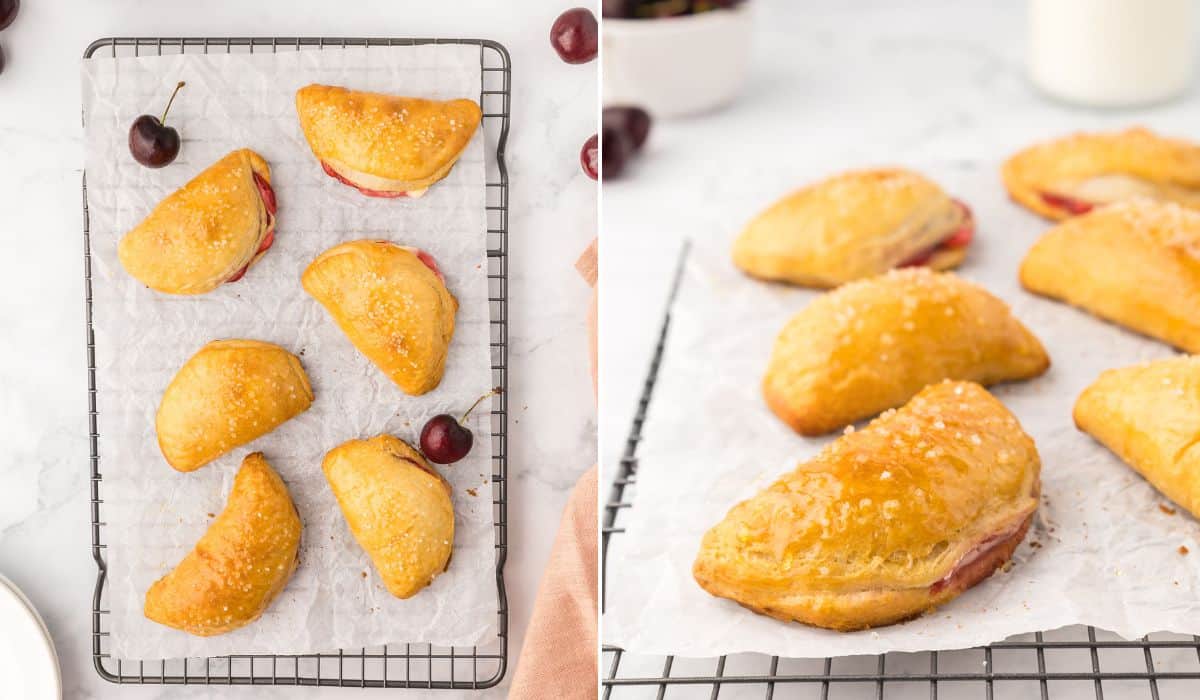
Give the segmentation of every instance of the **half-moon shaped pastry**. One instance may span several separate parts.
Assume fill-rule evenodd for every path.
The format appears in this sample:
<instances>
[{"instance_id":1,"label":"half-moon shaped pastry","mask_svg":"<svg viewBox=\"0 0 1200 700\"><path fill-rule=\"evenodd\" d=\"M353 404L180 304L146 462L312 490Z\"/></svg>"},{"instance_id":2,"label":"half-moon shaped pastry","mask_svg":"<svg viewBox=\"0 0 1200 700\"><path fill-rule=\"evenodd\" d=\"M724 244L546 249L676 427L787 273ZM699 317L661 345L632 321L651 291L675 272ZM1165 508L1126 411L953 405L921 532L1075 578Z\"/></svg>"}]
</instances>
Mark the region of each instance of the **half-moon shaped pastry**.
<instances>
[{"instance_id":1,"label":"half-moon shaped pastry","mask_svg":"<svg viewBox=\"0 0 1200 700\"><path fill-rule=\"evenodd\" d=\"M986 384L1030 378L1044 373L1050 361L1038 339L1012 315L1007 305L982 288L950 273L938 273L916 267L849 284L822 295L789 321L775 343L763 384L764 397L771 410L796 431L804 435L820 435L904 403L927 385L946 379L970 380Z\"/></svg>"},{"instance_id":2,"label":"half-moon shaped pastry","mask_svg":"<svg viewBox=\"0 0 1200 700\"><path fill-rule=\"evenodd\" d=\"M457 301L450 293L433 258L423 251L383 241L360 240L339 245L326 251L313 261L302 274L302 285L331 315L353 344L407 394L418 395L431 391L440 383L454 330Z\"/></svg>"},{"instance_id":3,"label":"half-moon shaped pastry","mask_svg":"<svg viewBox=\"0 0 1200 700\"><path fill-rule=\"evenodd\" d=\"M1141 197L1173 202L1194 208L1200 208L1200 146L1184 140L1165 138L1143 128L1132 128L1124 131L1109 133L1080 133L1032 146L1014 155L1002 167L1002 177L1012 199L1033 211L1053 220L1062 220L1087 212L1100 205Z\"/></svg>"},{"instance_id":4,"label":"half-moon shaped pastry","mask_svg":"<svg viewBox=\"0 0 1200 700\"><path fill-rule=\"evenodd\" d=\"M449 484L428 464L421 454L406 443L390 435L381 435L368 440L351 440L329 452L323 462L323 470L353 536L371 559L389 592L401 599L412 597L447 569L452 551L454 535L454 515Z\"/></svg>"},{"instance_id":5,"label":"half-moon shaped pastry","mask_svg":"<svg viewBox=\"0 0 1200 700\"><path fill-rule=\"evenodd\" d=\"M297 357L279 346L255 340L220 340L205 345L181 367L165 391L156 415L156 430L160 449L169 465L180 471L193 471L231 450L270 432L286 421L308 409L314 397L308 378Z\"/></svg>"},{"instance_id":6,"label":"half-moon shaped pastry","mask_svg":"<svg viewBox=\"0 0 1200 700\"><path fill-rule=\"evenodd\" d=\"M847 172L806 187L781 199L751 221L736 240L733 249L733 262L746 273L757 278L825 288L879 274L896 267L923 266L941 270L955 267L961 263L974 233L973 217L967 205L948 196L937 184L914 172L900 169L878 169Z\"/></svg>"},{"instance_id":7,"label":"half-moon shaped pastry","mask_svg":"<svg viewBox=\"0 0 1200 700\"><path fill-rule=\"evenodd\" d=\"M296 107L303 132L313 152L328 175L372 197L421 197L429 186L446 176L477 130L481 117L480 105L468 99L440 101L356 91L323 85L308 85L296 93Z\"/></svg>"},{"instance_id":8,"label":"half-moon shaped pastry","mask_svg":"<svg viewBox=\"0 0 1200 700\"><path fill-rule=\"evenodd\" d=\"M733 507L722 521L704 535L693 569L694 579L710 594L732 600L756 612L776 618L844 631L886 625L909 619L946 602L981 581L1006 562L1025 535L1038 506L1040 462L1034 443L1007 409L977 383L945 382L929 386L899 410L889 410L862 430L848 433L752 498Z\"/></svg>"},{"instance_id":9,"label":"half-moon shaped pastry","mask_svg":"<svg viewBox=\"0 0 1200 700\"><path fill-rule=\"evenodd\" d=\"M213 636L240 628L259 618L285 586L296 568L302 526L286 486L259 452L246 456L234 480L227 504L189 554L170 572L151 586L145 597L144 614L149 620L199 636Z\"/></svg>"},{"instance_id":10,"label":"half-moon shaped pastry","mask_svg":"<svg viewBox=\"0 0 1200 700\"><path fill-rule=\"evenodd\" d=\"M1154 487L1200 519L1200 420L1200 357L1181 356L1103 372L1078 398L1073 413L1076 426L1098 440L1149 481Z\"/></svg>"},{"instance_id":11,"label":"half-moon shaped pastry","mask_svg":"<svg viewBox=\"0 0 1200 700\"><path fill-rule=\"evenodd\" d=\"M263 158L251 150L240 149L225 156L161 202L142 223L127 233L119 242L118 257L125 270L144 285L161 292L184 295L204 294L223 284L240 280L250 266L257 262L273 244L277 209L269 166Z\"/></svg>"},{"instance_id":12,"label":"half-moon shaped pastry","mask_svg":"<svg viewBox=\"0 0 1200 700\"><path fill-rule=\"evenodd\" d=\"M1112 205L1063 223L1050 230L1030 248L1020 268L1020 281L1029 291L1066 302L1105 319L1191 352L1200 352L1200 213L1172 204L1140 199Z\"/></svg>"}]
</instances>

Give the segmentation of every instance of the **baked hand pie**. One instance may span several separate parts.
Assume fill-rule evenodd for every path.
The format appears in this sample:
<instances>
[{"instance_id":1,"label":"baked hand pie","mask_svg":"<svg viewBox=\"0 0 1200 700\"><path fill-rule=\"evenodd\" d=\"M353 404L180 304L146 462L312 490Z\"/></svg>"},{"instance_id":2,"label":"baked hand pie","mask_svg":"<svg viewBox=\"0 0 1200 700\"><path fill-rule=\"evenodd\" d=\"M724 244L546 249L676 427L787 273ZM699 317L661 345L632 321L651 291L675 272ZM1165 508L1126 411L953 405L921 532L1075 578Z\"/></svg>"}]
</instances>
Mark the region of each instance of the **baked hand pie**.
<instances>
[{"instance_id":1,"label":"baked hand pie","mask_svg":"<svg viewBox=\"0 0 1200 700\"><path fill-rule=\"evenodd\" d=\"M144 613L149 620L199 636L214 636L240 628L258 619L286 585L296 568L302 525L286 486L259 452L246 456L236 476L225 508L215 519L193 549L174 569L151 586L145 596Z\"/></svg>"},{"instance_id":2,"label":"baked hand pie","mask_svg":"<svg viewBox=\"0 0 1200 700\"><path fill-rule=\"evenodd\" d=\"M454 516L450 486L428 463L421 454L406 443L390 435L381 435L368 440L351 440L329 452L323 462L323 471L354 537L370 558L389 592L401 599L412 597L447 569L452 551L454 535Z\"/></svg>"},{"instance_id":3,"label":"baked hand pie","mask_svg":"<svg viewBox=\"0 0 1200 700\"><path fill-rule=\"evenodd\" d=\"M1143 128L1132 128L1124 131L1108 133L1080 133L1032 146L1014 155L1002 167L1002 177L1011 197L1020 204L1050 219L1061 220L1085 213L1100 205L1141 197L1173 202L1194 208L1200 208L1200 146L1187 141L1163 137Z\"/></svg>"},{"instance_id":4,"label":"baked hand pie","mask_svg":"<svg viewBox=\"0 0 1200 700\"><path fill-rule=\"evenodd\" d=\"M914 172L900 169L878 169L848 172L798 190L780 200L752 220L733 245L733 262L746 273L757 278L825 288L878 274L897 267L924 266L939 270L957 267L964 259L975 228L970 208L947 195L937 184Z\"/></svg>"},{"instance_id":5,"label":"baked hand pie","mask_svg":"<svg viewBox=\"0 0 1200 700\"><path fill-rule=\"evenodd\" d=\"M432 390L440 383L454 330L457 302L445 286L444 279L432 257L423 251L383 241L361 240L339 245L324 252L309 265L302 275L303 288L324 306L353 344L408 395L420 395Z\"/></svg>"},{"instance_id":6,"label":"baked hand pie","mask_svg":"<svg viewBox=\"0 0 1200 700\"><path fill-rule=\"evenodd\" d=\"M1006 304L983 289L954 275L916 268L896 271L846 285L817 298L787 323L775 344L763 383L764 396L770 409L796 431L804 435L820 435L904 403L929 384L946 379L970 380L986 384L1030 378L1044 373L1050 361L1038 339L1012 315Z\"/></svg>"},{"instance_id":7,"label":"baked hand pie","mask_svg":"<svg viewBox=\"0 0 1200 700\"><path fill-rule=\"evenodd\" d=\"M156 430L160 449L169 465L180 471L193 471L233 449L270 432L286 421L308 409L314 397L307 375L296 356L276 345L255 340L223 340L207 343L180 368L164 392L156 417Z\"/></svg>"},{"instance_id":8,"label":"baked hand pie","mask_svg":"<svg viewBox=\"0 0 1200 700\"><path fill-rule=\"evenodd\" d=\"M1181 356L1103 372L1078 398L1073 413L1076 426L1094 437L1150 482L1154 487L1200 519L1200 444L1196 441L1200 432L1200 356Z\"/></svg>"},{"instance_id":9,"label":"baked hand pie","mask_svg":"<svg viewBox=\"0 0 1200 700\"><path fill-rule=\"evenodd\" d=\"M705 591L774 618L845 631L881 626L909 619L948 601L983 580L1010 559L1034 518L1040 495L1040 460L1033 441L1022 429L1016 418L981 386L968 382L943 382L927 387L900 410L890 410L859 431L847 433L754 497L733 507L721 522L704 534L693 569L694 578Z\"/></svg>"},{"instance_id":10,"label":"baked hand pie","mask_svg":"<svg viewBox=\"0 0 1200 700\"><path fill-rule=\"evenodd\" d=\"M161 202L141 223L122 238L118 246L118 258L128 274L152 289L169 294L192 295L207 293L223 284L238 281L270 248L274 240L277 207L269 166L263 158L250 149L240 149L225 156Z\"/></svg>"},{"instance_id":11,"label":"baked hand pie","mask_svg":"<svg viewBox=\"0 0 1200 700\"><path fill-rule=\"evenodd\" d=\"M1200 351L1200 213L1174 204L1138 199L1111 205L1055 226L1033 245L1020 266L1020 281L1029 291L1066 302L1105 319L1194 353Z\"/></svg>"},{"instance_id":12,"label":"baked hand pie","mask_svg":"<svg viewBox=\"0 0 1200 700\"><path fill-rule=\"evenodd\" d=\"M440 101L355 91L340 87L309 85L296 93L296 107L302 129L310 147L328 175L368 196L389 198L422 196L429 186L445 177L475 134L481 119L481 110L475 101L464 99Z\"/></svg>"}]
</instances>

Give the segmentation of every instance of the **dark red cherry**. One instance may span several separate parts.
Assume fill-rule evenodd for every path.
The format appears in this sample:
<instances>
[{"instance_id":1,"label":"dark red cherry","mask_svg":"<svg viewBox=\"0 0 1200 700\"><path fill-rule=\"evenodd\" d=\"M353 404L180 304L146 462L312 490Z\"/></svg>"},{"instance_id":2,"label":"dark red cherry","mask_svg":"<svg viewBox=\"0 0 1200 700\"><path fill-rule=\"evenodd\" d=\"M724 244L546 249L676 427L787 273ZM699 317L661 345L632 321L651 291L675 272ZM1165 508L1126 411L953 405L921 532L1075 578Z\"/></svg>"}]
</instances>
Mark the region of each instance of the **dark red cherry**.
<instances>
[{"instance_id":1,"label":"dark red cherry","mask_svg":"<svg viewBox=\"0 0 1200 700\"><path fill-rule=\"evenodd\" d=\"M633 153L633 147L630 139L623 130L603 125L602 130L601 152L602 178L606 181L620 176Z\"/></svg>"},{"instance_id":2,"label":"dark red cherry","mask_svg":"<svg viewBox=\"0 0 1200 700\"><path fill-rule=\"evenodd\" d=\"M176 87L161 118L143 114L137 118L130 129L128 142L130 151L136 161L148 168L161 168L174 161L180 151L180 137L177 130L165 125L165 120L176 95L186 83L180 82Z\"/></svg>"},{"instance_id":3,"label":"dark red cherry","mask_svg":"<svg viewBox=\"0 0 1200 700\"><path fill-rule=\"evenodd\" d=\"M501 388L497 387L490 392L480 397L459 420L448 414L439 414L428 420L422 429L420 437L420 449L427 459L438 464L450 464L463 459L470 451L473 445L473 433L463 424L471 413L483 400L500 392Z\"/></svg>"},{"instance_id":4,"label":"dark red cherry","mask_svg":"<svg viewBox=\"0 0 1200 700\"><path fill-rule=\"evenodd\" d=\"M583 170L591 179L596 180L598 179L600 161L599 146L599 139L598 135L594 134L585 141L585 143L580 154L580 160Z\"/></svg>"},{"instance_id":5,"label":"dark red cherry","mask_svg":"<svg viewBox=\"0 0 1200 700\"><path fill-rule=\"evenodd\" d=\"M562 60L570 64L586 63L595 59L598 45L598 23L592 11L586 8L578 7L563 12L553 23L550 33L550 42Z\"/></svg>"},{"instance_id":6,"label":"dark red cherry","mask_svg":"<svg viewBox=\"0 0 1200 700\"><path fill-rule=\"evenodd\" d=\"M0 30L6 29L16 19L20 5L19 0L0 0Z\"/></svg>"},{"instance_id":7,"label":"dark red cherry","mask_svg":"<svg viewBox=\"0 0 1200 700\"><path fill-rule=\"evenodd\" d=\"M626 106L614 106L603 109L602 121L605 127L611 127L623 131L629 139L632 147L635 152L640 150L645 142L651 129L652 121L649 113L640 107Z\"/></svg>"}]
</instances>

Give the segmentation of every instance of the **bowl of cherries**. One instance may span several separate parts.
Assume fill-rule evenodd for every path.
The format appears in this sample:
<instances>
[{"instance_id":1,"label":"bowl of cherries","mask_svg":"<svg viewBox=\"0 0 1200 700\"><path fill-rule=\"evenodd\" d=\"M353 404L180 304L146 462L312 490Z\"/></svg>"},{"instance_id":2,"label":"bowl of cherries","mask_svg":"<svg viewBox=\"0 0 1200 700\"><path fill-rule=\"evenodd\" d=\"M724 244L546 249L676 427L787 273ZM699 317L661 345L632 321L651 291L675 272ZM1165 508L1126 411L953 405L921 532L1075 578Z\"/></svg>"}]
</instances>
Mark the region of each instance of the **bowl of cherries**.
<instances>
[{"instance_id":1,"label":"bowl of cherries","mask_svg":"<svg viewBox=\"0 0 1200 700\"><path fill-rule=\"evenodd\" d=\"M744 0L603 0L604 21L602 63L603 96L606 104L638 104L659 117L685 116L712 110L730 103L744 84L749 62L752 32L750 4Z\"/></svg>"}]
</instances>

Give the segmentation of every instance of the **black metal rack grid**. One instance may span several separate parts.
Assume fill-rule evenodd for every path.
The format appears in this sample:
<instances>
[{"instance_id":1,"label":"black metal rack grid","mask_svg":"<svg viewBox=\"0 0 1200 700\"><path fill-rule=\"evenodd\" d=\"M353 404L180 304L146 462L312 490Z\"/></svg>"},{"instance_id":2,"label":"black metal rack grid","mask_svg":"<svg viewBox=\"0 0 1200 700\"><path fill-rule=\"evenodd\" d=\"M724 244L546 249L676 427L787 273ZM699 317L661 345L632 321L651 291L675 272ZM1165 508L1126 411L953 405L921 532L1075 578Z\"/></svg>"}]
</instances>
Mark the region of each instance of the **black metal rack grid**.
<instances>
[{"instance_id":1,"label":"black metal rack grid","mask_svg":"<svg viewBox=\"0 0 1200 700\"><path fill-rule=\"evenodd\" d=\"M629 653L615 646L603 645L601 664L603 698L727 698L876 698L978 698L1105 699L1194 700L1200 696L1200 637L1165 633L1130 641L1096 628L1079 626L1021 635L984 647L962 650L815 659L793 659L757 654L737 654L705 659ZM605 580L607 576L607 550L612 538L624 532L624 515L634 504L638 467L637 452L668 337L672 309L689 246L685 243L670 291L666 312L628 437L614 476L604 515L602 534Z\"/></svg>"},{"instance_id":2,"label":"black metal rack grid","mask_svg":"<svg viewBox=\"0 0 1200 700\"><path fill-rule=\"evenodd\" d=\"M506 673L508 645L508 607L503 573L507 552L507 391L492 398L491 418L493 505L495 535L498 636L483 646L445 647L420 642L340 650L334 653L291 655L252 654L205 658L122 661L108 653L109 636L105 590L106 563L100 488L102 477L98 455L95 365L95 341L92 323L92 279L86 172L83 181L85 305L90 446L92 555L98 568L92 606L92 658L97 673L108 682L131 684L283 685L476 690L496 686ZM511 60L504 46L492 40L470 39L278 37L234 38L176 38L104 38L93 43L84 52L84 60L146 55L170 55L184 53L248 53L443 44L479 46L481 79L480 102L489 156L486 185L487 235L492 372L495 384L507 390L508 341L508 229L509 177L505 160L511 105Z\"/></svg>"}]
</instances>

